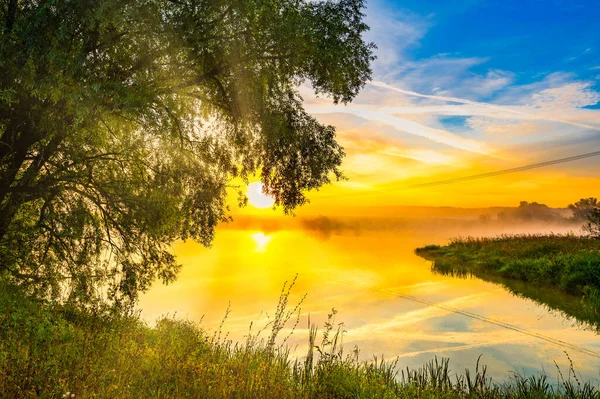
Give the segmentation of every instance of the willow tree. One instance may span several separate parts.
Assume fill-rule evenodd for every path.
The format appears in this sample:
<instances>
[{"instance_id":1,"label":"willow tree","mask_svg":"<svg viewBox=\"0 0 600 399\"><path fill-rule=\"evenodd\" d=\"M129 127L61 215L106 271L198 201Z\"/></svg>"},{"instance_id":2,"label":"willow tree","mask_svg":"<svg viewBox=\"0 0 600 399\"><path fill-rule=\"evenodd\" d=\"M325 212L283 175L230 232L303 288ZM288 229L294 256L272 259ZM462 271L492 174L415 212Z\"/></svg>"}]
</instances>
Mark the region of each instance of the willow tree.
<instances>
[{"instance_id":1,"label":"willow tree","mask_svg":"<svg viewBox=\"0 0 600 399\"><path fill-rule=\"evenodd\" d=\"M170 282L180 268L168 248L177 239L193 239L210 246L216 224L227 219L226 190L231 179L259 173L266 191L286 213L306 202L306 192L339 177L343 150L336 142L334 127L322 125L305 112L296 87L306 81L318 94L328 96L336 103L349 103L370 77L373 45L364 41L363 0L314 1L304 0L2 0L0 38L0 275L40 297L66 299L84 304L101 296L115 303L129 303L156 278Z\"/></svg>"}]
</instances>

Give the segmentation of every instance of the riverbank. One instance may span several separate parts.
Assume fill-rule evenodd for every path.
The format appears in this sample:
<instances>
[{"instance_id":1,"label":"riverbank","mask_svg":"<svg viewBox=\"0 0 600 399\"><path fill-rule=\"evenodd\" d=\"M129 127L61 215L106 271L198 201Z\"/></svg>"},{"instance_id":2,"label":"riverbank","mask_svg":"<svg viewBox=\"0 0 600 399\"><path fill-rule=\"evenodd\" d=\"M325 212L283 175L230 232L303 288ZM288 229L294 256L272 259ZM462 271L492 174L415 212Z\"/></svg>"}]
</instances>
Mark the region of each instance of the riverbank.
<instances>
[{"instance_id":1,"label":"riverbank","mask_svg":"<svg viewBox=\"0 0 600 399\"><path fill-rule=\"evenodd\" d=\"M313 326L310 330L307 355L296 360L285 345L285 338L277 335L288 320L292 326L295 320L293 313L286 309L289 291L283 294L270 329L263 336L250 334L245 343L237 344L228 341L224 332L208 333L195 323L169 318L161 319L154 328L147 326L134 314L125 314L96 307L83 311L67 306L51 305L30 300L17 290L3 285L0 294L0 397L83 398L183 398L187 397L210 398L463 398L471 397L500 398L600 398L600 394L593 386L573 379L573 370L563 370L563 379L556 385L543 376L526 378L515 376L508 382L497 384L486 376L487 369L479 364L475 370L454 374L447 359L435 360L416 370L403 369L397 362L385 362L379 359L369 362L359 362L354 353L347 356L341 349L341 330L336 327L333 314L321 334Z\"/></svg>"},{"instance_id":2,"label":"riverbank","mask_svg":"<svg viewBox=\"0 0 600 399\"><path fill-rule=\"evenodd\" d=\"M437 273L462 277L472 276L503 285L515 293L535 300L554 309L560 310L571 316L600 328L600 240L572 235L513 235L488 238L464 238L456 239L446 246L431 245L416 249L416 254L432 261L432 270ZM560 301L561 294L568 299Z\"/></svg>"}]
</instances>

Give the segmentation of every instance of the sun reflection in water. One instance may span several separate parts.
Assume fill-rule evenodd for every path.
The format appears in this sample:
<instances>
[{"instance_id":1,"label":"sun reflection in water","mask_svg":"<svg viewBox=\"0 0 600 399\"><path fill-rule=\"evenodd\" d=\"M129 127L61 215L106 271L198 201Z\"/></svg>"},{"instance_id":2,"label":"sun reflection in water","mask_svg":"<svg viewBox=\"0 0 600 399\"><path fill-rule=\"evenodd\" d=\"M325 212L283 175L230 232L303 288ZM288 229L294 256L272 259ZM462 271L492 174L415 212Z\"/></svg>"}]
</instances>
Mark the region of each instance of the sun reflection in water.
<instances>
[{"instance_id":1,"label":"sun reflection in water","mask_svg":"<svg viewBox=\"0 0 600 399\"><path fill-rule=\"evenodd\" d=\"M268 244L271 240L272 237L268 236L261 232L258 232L254 234L253 233L252 237L256 243L256 247L255 252L265 252Z\"/></svg>"}]
</instances>

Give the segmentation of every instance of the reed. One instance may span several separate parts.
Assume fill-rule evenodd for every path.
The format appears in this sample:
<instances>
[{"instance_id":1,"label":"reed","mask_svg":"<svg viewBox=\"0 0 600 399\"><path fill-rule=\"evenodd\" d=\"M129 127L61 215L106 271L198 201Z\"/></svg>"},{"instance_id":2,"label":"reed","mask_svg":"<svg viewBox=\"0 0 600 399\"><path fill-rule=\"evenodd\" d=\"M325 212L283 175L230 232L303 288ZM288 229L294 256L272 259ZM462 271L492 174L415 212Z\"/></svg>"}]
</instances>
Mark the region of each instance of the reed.
<instances>
[{"instance_id":1,"label":"reed","mask_svg":"<svg viewBox=\"0 0 600 399\"><path fill-rule=\"evenodd\" d=\"M231 341L221 327L211 335L196 323L171 317L161 318L153 328L147 325L135 314L117 313L98 305L85 311L33 301L13 287L2 285L0 292L0 397L15 398L278 398L600 398L598 390L591 384L582 382L570 370L558 385L550 384L545 376L527 378L516 375L507 383L494 383L487 375L487 368L478 363L475 370L456 374L451 372L449 360L436 358L418 369L402 369L397 362L375 357L372 361L359 361L358 349L344 354L343 339L344 333L343 324L336 322L336 312L332 310L322 332L309 321L308 350L305 356L293 358L287 345L288 336L280 336L283 326L297 326L300 308L287 303L293 283L283 289L273 321L254 334L251 328L245 341L240 343Z\"/></svg>"},{"instance_id":2,"label":"reed","mask_svg":"<svg viewBox=\"0 0 600 399\"><path fill-rule=\"evenodd\" d=\"M471 237L454 239L447 245L442 247L434 245L416 249L416 254L433 261L432 270L437 273L462 277L474 276L490 281L503 284L512 291L547 304L581 320L600 326L600 240L576 235L551 235L508 235L493 237L475 238ZM573 301L567 306L562 306L549 295L546 300L537 292L530 288L548 288L562 292L580 300ZM518 285L510 281L519 281L526 284ZM577 302L577 306L572 306L573 302Z\"/></svg>"}]
</instances>

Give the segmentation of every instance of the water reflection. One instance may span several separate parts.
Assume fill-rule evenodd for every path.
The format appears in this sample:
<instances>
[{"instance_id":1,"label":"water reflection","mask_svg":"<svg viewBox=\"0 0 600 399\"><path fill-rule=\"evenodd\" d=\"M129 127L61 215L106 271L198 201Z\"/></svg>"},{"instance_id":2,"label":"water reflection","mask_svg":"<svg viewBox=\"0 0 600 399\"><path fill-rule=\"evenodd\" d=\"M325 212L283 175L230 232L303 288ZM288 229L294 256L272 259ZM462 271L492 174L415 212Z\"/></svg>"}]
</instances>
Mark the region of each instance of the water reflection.
<instances>
[{"instance_id":1,"label":"water reflection","mask_svg":"<svg viewBox=\"0 0 600 399\"><path fill-rule=\"evenodd\" d=\"M477 273L476 277L488 281L501 285L509 291L516 295L533 300L539 305L550 312L557 311L570 320L575 325L577 325L584 329L590 329L600 334L600 314L596 308L582 301L579 297L568 294L556 289L545 287L537 287L522 281L508 279L483 273ZM436 272L435 267L432 271ZM467 276L461 276L463 279Z\"/></svg>"},{"instance_id":2,"label":"water reflection","mask_svg":"<svg viewBox=\"0 0 600 399\"><path fill-rule=\"evenodd\" d=\"M265 234L261 232L257 232L257 233L252 234L252 239L257 243L256 247L255 252L265 252L267 247L267 244L271 241L271 237L270 236L266 236Z\"/></svg>"},{"instance_id":3,"label":"water reflection","mask_svg":"<svg viewBox=\"0 0 600 399\"><path fill-rule=\"evenodd\" d=\"M446 233L433 237L431 233L399 230L392 232L378 231L344 234L334 234L323 240L299 230L279 230L275 241L260 231L220 230L212 249L207 249L190 242L177 244L175 251L184 267L177 282L169 286L157 285L141 299L142 314L150 321L163 314L177 312L179 316L199 321L203 314L206 328L216 328L230 301L232 312L224 327L233 339L242 340L252 320L259 325L267 322L269 314L274 310L283 282L299 275L289 303L294 303L307 293L299 326L290 342L299 355L303 354L307 337L307 318L322 326L332 307L338 310L338 321L343 321L348 332L344 341L349 350L358 345L364 358L369 359L376 353L390 359L400 356L402 366L420 366L435 355L450 357L453 371L473 368L479 354L495 379L505 379L512 370L527 374L545 370L554 376L554 361L565 368L569 365L563 347L499 326L403 298L397 295L408 295L434 303L487 317L579 346L600 352L600 338L593 332L579 327L571 320L528 299L513 295L498 285L476 279L464 279L432 274L429 262L413 254L414 248L433 242L440 243L447 237ZM598 378L600 360L587 354L568 351L577 369L585 378Z\"/></svg>"}]
</instances>

